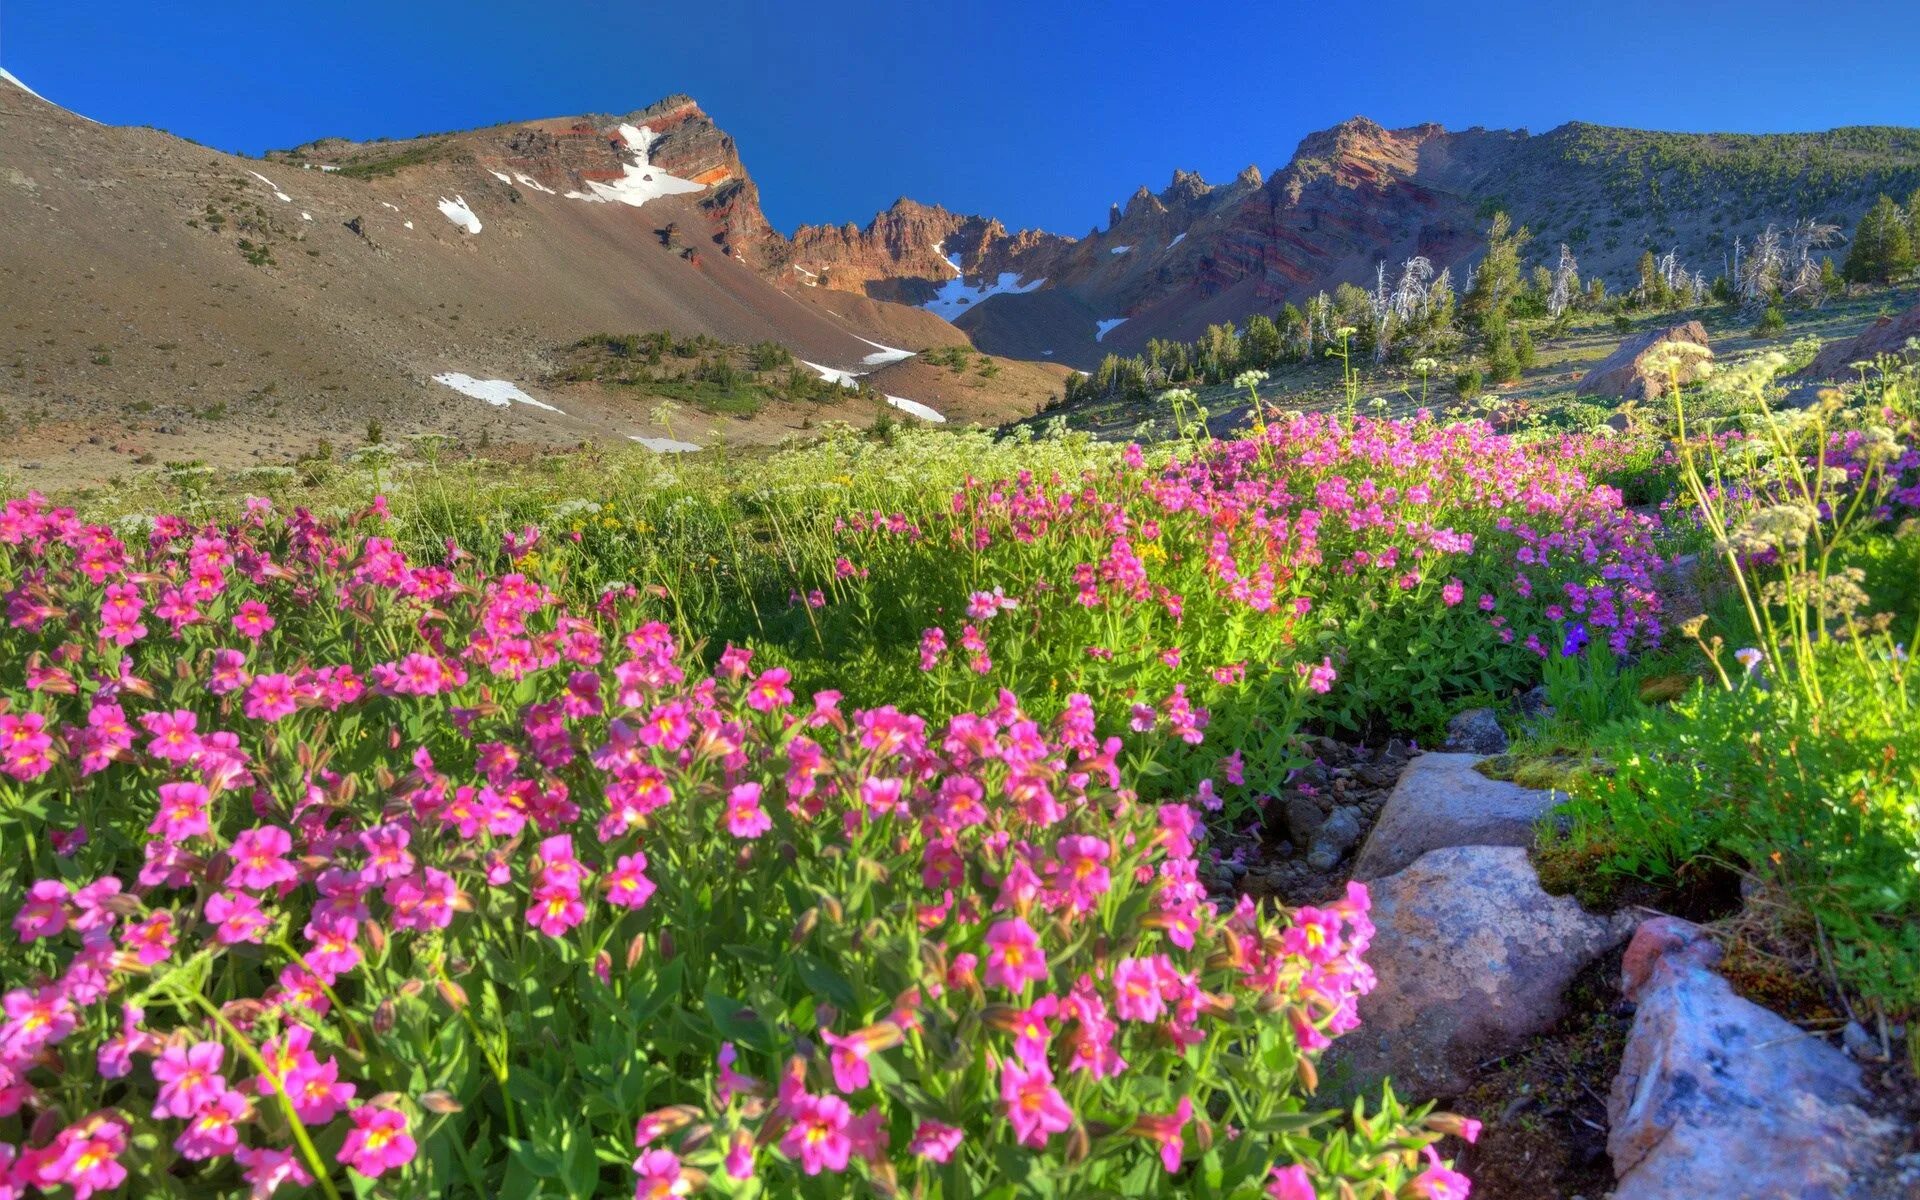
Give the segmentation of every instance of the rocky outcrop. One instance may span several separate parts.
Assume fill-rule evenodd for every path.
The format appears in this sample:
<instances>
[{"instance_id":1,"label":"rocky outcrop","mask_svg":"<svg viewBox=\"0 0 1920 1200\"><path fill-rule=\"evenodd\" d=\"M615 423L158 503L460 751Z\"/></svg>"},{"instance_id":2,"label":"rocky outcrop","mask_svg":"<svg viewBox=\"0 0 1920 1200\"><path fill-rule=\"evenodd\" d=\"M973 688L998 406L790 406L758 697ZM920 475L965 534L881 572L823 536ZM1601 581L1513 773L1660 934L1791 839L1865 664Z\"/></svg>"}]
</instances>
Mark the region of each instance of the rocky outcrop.
<instances>
[{"instance_id":1,"label":"rocky outcrop","mask_svg":"<svg viewBox=\"0 0 1920 1200\"><path fill-rule=\"evenodd\" d=\"M1869 1193L1894 1133L1892 1123L1869 1116L1858 1069L1841 1051L1741 997L1712 969L1720 951L1702 929L1674 918L1658 918L1640 926L1623 964L1626 997L1638 1005L1623 1061L1610 1095L1608 1149L1618 1181L1613 1200L1841 1200Z\"/></svg>"},{"instance_id":2,"label":"rocky outcrop","mask_svg":"<svg viewBox=\"0 0 1920 1200\"><path fill-rule=\"evenodd\" d=\"M1907 348L1909 340L1920 339L1920 305L1896 315L1882 316L1855 337L1831 342L1824 346L1806 368L1786 377L1785 384L1811 391L1821 384L1851 381L1860 378L1855 363L1872 363L1883 356L1895 356L1909 360L1920 356Z\"/></svg>"},{"instance_id":3,"label":"rocky outcrop","mask_svg":"<svg viewBox=\"0 0 1920 1200\"><path fill-rule=\"evenodd\" d=\"M1397 782L1355 862L1353 877L1367 881L1402 870L1430 851L1457 846L1500 846L1526 848L1533 844L1536 826L1561 799L1553 793L1529 789L1485 776L1475 769L1481 758L1472 754L1430 752L1414 759Z\"/></svg>"},{"instance_id":4,"label":"rocky outcrop","mask_svg":"<svg viewBox=\"0 0 1920 1200\"><path fill-rule=\"evenodd\" d=\"M1411 1100L1453 1096L1468 1086L1476 1066L1551 1028L1565 1013L1563 994L1575 975L1626 938L1632 919L1589 915L1571 898L1549 896L1542 890L1524 849L1498 846L1459 846L1427 852L1407 868L1370 883L1377 931L1367 955L1379 986L1359 1002L1360 1028L1335 1041L1323 1068L1338 1090L1349 1093L1389 1076L1398 1095Z\"/></svg>"},{"instance_id":5,"label":"rocky outcrop","mask_svg":"<svg viewBox=\"0 0 1920 1200\"><path fill-rule=\"evenodd\" d=\"M1482 707L1465 710L1448 721L1443 749L1451 752L1484 755L1503 754L1509 747L1509 740L1493 709Z\"/></svg>"},{"instance_id":6,"label":"rocky outcrop","mask_svg":"<svg viewBox=\"0 0 1920 1200\"><path fill-rule=\"evenodd\" d=\"M879 299L923 305L957 274L955 264L970 277L996 277L1005 271L1028 279L1045 277L1056 254L1073 244L1071 239L1035 231L1010 232L996 220L954 213L902 197L862 228L853 224L799 227L786 253L783 282L857 292Z\"/></svg>"},{"instance_id":7,"label":"rocky outcrop","mask_svg":"<svg viewBox=\"0 0 1920 1200\"><path fill-rule=\"evenodd\" d=\"M1647 400L1660 398L1673 381L1683 386L1701 378L1713 358L1705 328L1696 320L1630 337L1579 381L1578 395L1627 400ZM1670 343L1677 343L1682 349L1660 350Z\"/></svg>"}]
</instances>

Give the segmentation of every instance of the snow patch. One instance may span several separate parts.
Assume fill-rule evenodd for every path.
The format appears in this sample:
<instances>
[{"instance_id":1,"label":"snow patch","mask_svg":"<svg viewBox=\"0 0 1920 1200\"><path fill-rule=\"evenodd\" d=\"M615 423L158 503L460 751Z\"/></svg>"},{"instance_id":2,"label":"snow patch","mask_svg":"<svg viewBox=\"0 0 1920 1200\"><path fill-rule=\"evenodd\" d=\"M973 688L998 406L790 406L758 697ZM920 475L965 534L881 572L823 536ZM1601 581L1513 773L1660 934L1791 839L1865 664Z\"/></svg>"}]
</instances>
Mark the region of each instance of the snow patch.
<instances>
[{"instance_id":1,"label":"snow patch","mask_svg":"<svg viewBox=\"0 0 1920 1200\"><path fill-rule=\"evenodd\" d=\"M464 200L463 196L458 195L451 202L443 197L439 199L437 207L452 223L463 228L468 234L479 234L483 227L481 222Z\"/></svg>"},{"instance_id":2,"label":"snow patch","mask_svg":"<svg viewBox=\"0 0 1920 1200\"><path fill-rule=\"evenodd\" d=\"M858 388L859 373L836 369L805 360L798 360L805 366L813 370L824 380L837 383L846 388Z\"/></svg>"},{"instance_id":3,"label":"snow patch","mask_svg":"<svg viewBox=\"0 0 1920 1200\"><path fill-rule=\"evenodd\" d=\"M282 191L268 178L256 171L248 172L267 185L279 201L291 203L292 199L289 195Z\"/></svg>"},{"instance_id":4,"label":"snow patch","mask_svg":"<svg viewBox=\"0 0 1920 1200\"><path fill-rule=\"evenodd\" d=\"M1097 321L1098 330L1096 334L1096 342L1103 341L1105 336L1115 328L1124 323L1128 318L1116 318Z\"/></svg>"},{"instance_id":5,"label":"snow patch","mask_svg":"<svg viewBox=\"0 0 1920 1200\"><path fill-rule=\"evenodd\" d=\"M587 192L572 191L565 193L566 198L597 202L614 202L637 207L662 196L703 191L706 185L668 175L651 167L650 148L657 136L646 126L637 127L623 123L619 128L620 135L639 161L622 165L623 177L610 183L592 180L585 181Z\"/></svg>"},{"instance_id":6,"label":"snow patch","mask_svg":"<svg viewBox=\"0 0 1920 1200\"><path fill-rule=\"evenodd\" d=\"M536 191L551 195L558 194L555 190L546 186L530 176L515 171L513 179L521 185Z\"/></svg>"},{"instance_id":7,"label":"snow patch","mask_svg":"<svg viewBox=\"0 0 1920 1200\"><path fill-rule=\"evenodd\" d=\"M680 453L697 451L703 448L696 444L670 438L635 435L628 435L629 439L657 453Z\"/></svg>"},{"instance_id":8,"label":"snow patch","mask_svg":"<svg viewBox=\"0 0 1920 1200\"><path fill-rule=\"evenodd\" d=\"M1168 250L1178 245L1187 238L1187 233L1184 231L1174 237L1168 244Z\"/></svg>"},{"instance_id":9,"label":"snow patch","mask_svg":"<svg viewBox=\"0 0 1920 1200\"><path fill-rule=\"evenodd\" d=\"M382 206L396 212L401 211L398 206L386 201L381 201Z\"/></svg>"},{"instance_id":10,"label":"snow patch","mask_svg":"<svg viewBox=\"0 0 1920 1200\"><path fill-rule=\"evenodd\" d=\"M875 348L877 352L866 356L861 360L864 366L877 367L914 357L916 352L891 347L854 335L859 340Z\"/></svg>"},{"instance_id":11,"label":"snow patch","mask_svg":"<svg viewBox=\"0 0 1920 1200\"><path fill-rule=\"evenodd\" d=\"M1110 254L1115 255L1121 255L1130 252L1134 247L1130 245L1120 245L1110 249Z\"/></svg>"},{"instance_id":12,"label":"snow patch","mask_svg":"<svg viewBox=\"0 0 1920 1200\"><path fill-rule=\"evenodd\" d=\"M558 408L532 397L510 381L476 379L463 373L447 372L432 376L434 381L470 397L478 399L496 407L507 407L517 402L561 415L566 415Z\"/></svg>"},{"instance_id":13,"label":"snow patch","mask_svg":"<svg viewBox=\"0 0 1920 1200\"><path fill-rule=\"evenodd\" d=\"M928 406L915 401L887 394L885 398L889 405L912 416L931 423L943 424L947 421L943 414Z\"/></svg>"},{"instance_id":14,"label":"snow patch","mask_svg":"<svg viewBox=\"0 0 1920 1200\"><path fill-rule=\"evenodd\" d=\"M995 281L969 288L960 264L944 252L944 241L933 247L955 272L955 277L943 284L933 300L926 302L922 307L950 321L991 296L1001 294L1022 294L1032 291L1046 282L1044 277L1022 283L1015 272L1001 272Z\"/></svg>"},{"instance_id":15,"label":"snow patch","mask_svg":"<svg viewBox=\"0 0 1920 1200\"><path fill-rule=\"evenodd\" d=\"M500 182L510 184L513 180L507 173L495 170L488 169L490 174L497 178Z\"/></svg>"},{"instance_id":16,"label":"snow patch","mask_svg":"<svg viewBox=\"0 0 1920 1200\"><path fill-rule=\"evenodd\" d=\"M301 214L301 218L305 221L311 222L313 219L310 213L302 210Z\"/></svg>"},{"instance_id":17,"label":"snow patch","mask_svg":"<svg viewBox=\"0 0 1920 1200\"><path fill-rule=\"evenodd\" d=\"M411 220L403 221L403 228L411 230L415 227Z\"/></svg>"}]
</instances>

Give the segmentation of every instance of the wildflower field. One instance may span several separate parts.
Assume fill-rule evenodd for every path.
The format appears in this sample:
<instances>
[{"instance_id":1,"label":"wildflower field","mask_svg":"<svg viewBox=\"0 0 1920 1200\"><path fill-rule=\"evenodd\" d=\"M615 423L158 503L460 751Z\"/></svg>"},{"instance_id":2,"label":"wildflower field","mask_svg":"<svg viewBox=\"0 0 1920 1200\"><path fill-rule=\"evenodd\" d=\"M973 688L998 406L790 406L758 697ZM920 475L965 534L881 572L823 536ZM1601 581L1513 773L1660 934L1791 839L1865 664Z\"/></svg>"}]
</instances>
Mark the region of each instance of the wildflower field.
<instances>
[{"instance_id":1,"label":"wildflower field","mask_svg":"<svg viewBox=\"0 0 1920 1200\"><path fill-rule=\"evenodd\" d=\"M1317 1060L1372 986L1368 892L1290 911L1209 890L1199 871L1217 835L1255 824L1315 732L1433 733L1451 712L1550 683L1564 735L1634 750L1579 789L1567 846L1600 871L1659 875L1711 854L1806 881L1855 992L1895 1015L1915 1010L1920 829L1910 676L1920 478L1912 378L1891 373L1787 430L1758 403L1720 427L1529 435L1436 418L1279 417L1240 439L1115 446L1069 437L847 433L757 460L572 457L511 472L380 455L336 478L178 476L121 497L13 498L0 511L0 889L12 933L0 955L0 1196L1212 1196L1461 1198L1469 1185L1447 1164L1478 1123L1378 1087L1342 1111L1319 1101ZM1679 554L1726 564L1714 628L1672 628L1664 579ZM1673 708L1643 702L1632 682L1679 663L1700 677ZM1787 743L1849 772L1844 791L1774 765ZM1712 728L1718 757L1688 748Z\"/></svg>"}]
</instances>

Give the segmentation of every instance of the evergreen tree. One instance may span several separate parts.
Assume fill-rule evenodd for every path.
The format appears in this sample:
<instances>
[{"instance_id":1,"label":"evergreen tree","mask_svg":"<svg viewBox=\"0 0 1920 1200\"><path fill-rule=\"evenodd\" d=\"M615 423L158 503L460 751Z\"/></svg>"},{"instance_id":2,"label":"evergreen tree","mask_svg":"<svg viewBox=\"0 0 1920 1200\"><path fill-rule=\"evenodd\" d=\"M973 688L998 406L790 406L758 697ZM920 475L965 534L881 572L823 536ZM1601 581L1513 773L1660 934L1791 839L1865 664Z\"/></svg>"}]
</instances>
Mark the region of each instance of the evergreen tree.
<instances>
[{"instance_id":1,"label":"evergreen tree","mask_svg":"<svg viewBox=\"0 0 1920 1200\"><path fill-rule=\"evenodd\" d=\"M1515 359L1518 369L1523 370L1531 368L1534 364L1536 359L1536 351L1530 332L1523 328L1516 342L1515 349Z\"/></svg>"},{"instance_id":2,"label":"evergreen tree","mask_svg":"<svg viewBox=\"0 0 1920 1200\"><path fill-rule=\"evenodd\" d=\"M1256 314L1248 319L1242 347L1242 358L1245 366L1264 370L1276 363L1281 358L1281 335L1273 320L1264 314Z\"/></svg>"},{"instance_id":3,"label":"evergreen tree","mask_svg":"<svg viewBox=\"0 0 1920 1200\"><path fill-rule=\"evenodd\" d=\"M1910 243L1916 259L1920 259L1920 188L1916 188L1909 197L1906 206L1906 216Z\"/></svg>"},{"instance_id":4,"label":"evergreen tree","mask_svg":"<svg viewBox=\"0 0 1920 1200\"><path fill-rule=\"evenodd\" d=\"M1487 365L1486 378L1496 384L1513 382L1518 379L1520 367L1506 315L1499 311L1482 325Z\"/></svg>"},{"instance_id":5,"label":"evergreen tree","mask_svg":"<svg viewBox=\"0 0 1920 1200\"><path fill-rule=\"evenodd\" d=\"M1635 296L1643 307L1662 309L1669 307L1673 299L1671 292L1664 277L1659 270L1655 257L1650 249L1643 253L1637 268L1639 281Z\"/></svg>"},{"instance_id":6,"label":"evergreen tree","mask_svg":"<svg viewBox=\"0 0 1920 1200\"><path fill-rule=\"evenodd\" d=\"M1485 339L1489 334L1489 322L1496 319L1503 326L1511 305L1521 288L1520 254L1531 235L1525 227L1513 232L1508 214L1503 211L1495 213L1488 233L1487 252L1479 264L1471 286L1464 299L1464 312L1472 326Z\"/></svg>"},{"instance_id":7,"label":"evergreen tree","mask_svg":"<svg viewBox=\"0 0 1920 1200\"><path fill-rule=\"evenodd\" d=\"M1915 268L1914 244L1909 225L1909 214L1901 210L1890 197L1882 195L1860 221L1856 228L1842 273L1849 282L1872 283L1888 283L1910 274Z\"/></svg>"}]
</instances>

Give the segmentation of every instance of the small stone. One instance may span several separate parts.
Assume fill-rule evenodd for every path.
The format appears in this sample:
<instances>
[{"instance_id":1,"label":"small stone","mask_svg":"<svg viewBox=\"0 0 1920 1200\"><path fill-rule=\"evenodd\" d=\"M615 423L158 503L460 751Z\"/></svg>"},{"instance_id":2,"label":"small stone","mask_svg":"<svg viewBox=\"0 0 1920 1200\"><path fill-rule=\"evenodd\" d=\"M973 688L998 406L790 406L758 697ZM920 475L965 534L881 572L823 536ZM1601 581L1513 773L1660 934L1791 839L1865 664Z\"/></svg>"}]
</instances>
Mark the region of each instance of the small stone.
<instances>
[{"instance_id":1,"label":"small stone","mask_svg":"<svg viewBox=\"0 0 1920 1200\"><path fill-rule=\"evenodd\" d=\"M1314 870L1329 871L1360 840L1361 830L1358 810L1350 806L1341 806L1333 810L1312 837L1307 862Z\"/></svg>"},{"instance_id":2,"label":"small stone","mask_svg":"<svg viewBox=\"0 0 1920 1200\"><path fill-rule=\"evenodd\" d=\"M1857 1021L1849 1021L1842 1032L1842 1046L1854 1059L1865 1062L1882 1062L1886 1060L1880 1040Z\"/></svg>"},{"instance_id":3,"label":"small stone","mask_svg":"<svg viewBox=\"0 0 1920 1200\"><path fill-rule=\"evenodd\" d=\"M1451 752L1491 755L1505 753L1509 747L1509 741L1492 708L1474 708L1459 713L1448 722L1444 749Z\"/></svg>"},{"instance_id":4,"label":"small stone","mask_svg":"<svg viewBox=\"0 0 1920 1200\"><path fill-rule=\"evenodd\" d=\"M1285 797L1280 812L1280 834L1297 848L1306 848L1326 817L1321 807L1308 797L1296 793Z\"/></svg>"}]
</instances>

